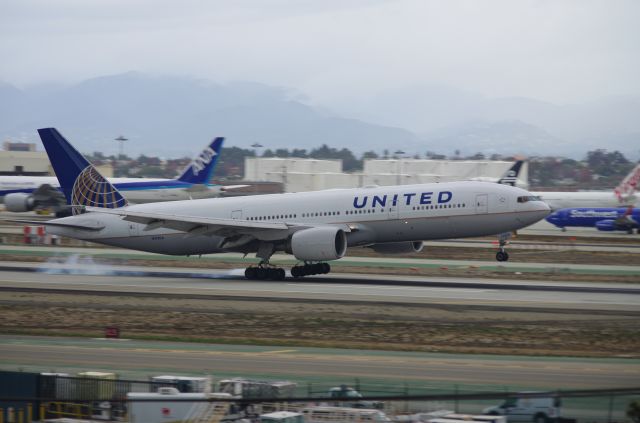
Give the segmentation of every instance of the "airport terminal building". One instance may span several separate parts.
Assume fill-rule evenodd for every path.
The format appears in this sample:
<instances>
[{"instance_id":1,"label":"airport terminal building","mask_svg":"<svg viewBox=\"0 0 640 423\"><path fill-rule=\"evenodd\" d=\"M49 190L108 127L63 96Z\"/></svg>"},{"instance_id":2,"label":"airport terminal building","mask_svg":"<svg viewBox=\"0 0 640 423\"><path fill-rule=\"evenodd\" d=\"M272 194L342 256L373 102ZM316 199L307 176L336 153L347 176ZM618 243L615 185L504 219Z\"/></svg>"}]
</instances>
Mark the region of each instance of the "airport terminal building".
<instances>
[{"instance_id":1,"label":"airport terminal building","mask_svg":"<svg viewBox=\"0 0 640 423\"><path fill-rule=\"evenodd\" d=\"M246 157L245 162L245 170L244 181L266 181L282 183L286 192L296 192L338 188L349 188L374 185L382 186L455 181L461 180L491 178L499 179L514 163L507 161L492 161L403 159L365 160L362 173L347 173L342 170L342 160L326 160L295 158L260 158ZM518 186L527 186L529 164L525 163L520 173Z\"/></svg>"}]
</instances>

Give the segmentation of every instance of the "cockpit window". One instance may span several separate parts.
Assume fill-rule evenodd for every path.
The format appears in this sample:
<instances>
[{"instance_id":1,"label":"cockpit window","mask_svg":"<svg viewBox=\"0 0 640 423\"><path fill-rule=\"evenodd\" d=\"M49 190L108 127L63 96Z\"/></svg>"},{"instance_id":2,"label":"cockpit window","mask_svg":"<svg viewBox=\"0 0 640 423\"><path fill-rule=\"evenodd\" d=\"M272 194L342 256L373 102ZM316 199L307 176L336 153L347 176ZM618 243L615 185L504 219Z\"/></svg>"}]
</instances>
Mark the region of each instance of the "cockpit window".
<instances>
[{"instance_id":1,"label":"cockpit window","mask_svg":"<svg viewBox=\"0 0 640 423\"><path fill-rule=\"evenodd\" d=\"M520 203L525 203L531 201L541 201L541 198L538 196L520 196L517 198L517 202Z\"/></svg>"}]
</instances>

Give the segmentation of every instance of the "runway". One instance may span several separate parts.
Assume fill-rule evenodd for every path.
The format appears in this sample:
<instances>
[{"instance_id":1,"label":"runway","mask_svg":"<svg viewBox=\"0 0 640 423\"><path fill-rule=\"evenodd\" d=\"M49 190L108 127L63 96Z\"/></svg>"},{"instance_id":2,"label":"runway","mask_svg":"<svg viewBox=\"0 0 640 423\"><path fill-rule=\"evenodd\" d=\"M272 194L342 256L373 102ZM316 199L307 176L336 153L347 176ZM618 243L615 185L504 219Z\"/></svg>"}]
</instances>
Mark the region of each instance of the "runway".
<instances>
[{"instance_id":1,"label":"runway","mask_svg":"<svg viewBox=\"0 0 640 423\"><path fill-rule=\"evenodd\" d=\"M387 256L383 257L370 257L348 256L330 263L336 269L354 267L388 268L393 269L402 268L412 270L468 270L518 274L516 272L538 274L571 274L592 275L602 277L607 275L630 276L640 281L640 262L635 257L628 259L628 264L551 263L537 262L523 262L515 260L507 262L498 262L494 260L473 260L414 258ZM50 262L63 262L68 258L76 260L80 257L93 257L97 259L114 260L180 261L185 264L201 260L206 261L213 268L217 267L217 263L237 263L239 268L257 263L257 259L237 253L225 253L208 255L201 258L193 257L189 258L170 256L116 248L70 247L32 245L18 246L0 246L0 253L8 256L50 258ZM281 266L292 266L298 262L293 256L285 254L275 254L271 259L271 263ZM606 246L601 248L619 248ZM616 250L607 252L615 254Z\"/></svg>"},{"instance_id":2,"label":"runway","mask_svg":"<svg viewBox=\"0 0 640 423\"><path fill-rule=\"evenodd\" d=\"M78 275L66 273L64 265L44 267L41 272L12 270L11 263L3 263L4 270L0 272L0 290L43 290L145 294L157 294L179 296L205 296L247 298L299 299L344 302L379 302L390 303L496 305L504 307L567 308L575 309L640 311L640 286L614 283L583 283L486 279L347 274L331 275L300 280L270 281L248 281L243 278L243 269L220 271L197 269L173 268L152 269L136 266L98 266L93 269L79 267ZM38 268L39 264L13 263L16 269L33 267Z\"/></svg>"},{"instance_id":3,"label":"runway","mask_svg":"<svg viewBox=\"0 0 640 423\"><path fill-rule=\"evenodd\" d=\"M161 373L198 374L213 374L215 378L248 375L253 377L286 378L294 380L349 380L374 377L388 382L431 383L458 383L503 386L508 385L514 389L534 388L539 389L576 388L635 387L640 377L640 360L618 359L545 358L529 357L397 352L308 348L175 343L154 341L111 341L92 339L0 336L0 360L5 368L16 367L66 371L95 370L124 372L137 377Z\"/></svg>"}]
</instances>

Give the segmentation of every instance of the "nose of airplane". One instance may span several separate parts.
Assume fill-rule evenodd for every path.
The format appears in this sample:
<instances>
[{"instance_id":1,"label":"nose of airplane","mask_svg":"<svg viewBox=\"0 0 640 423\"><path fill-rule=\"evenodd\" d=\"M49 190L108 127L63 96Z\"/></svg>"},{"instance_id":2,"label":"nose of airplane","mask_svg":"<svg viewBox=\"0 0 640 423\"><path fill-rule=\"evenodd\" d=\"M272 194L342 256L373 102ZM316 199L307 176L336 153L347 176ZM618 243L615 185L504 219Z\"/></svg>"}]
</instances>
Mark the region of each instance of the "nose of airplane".
<instances>
[{"instance_id":1,"label":"nose of airplane","mask_svg":"<svg viewBox=\"0 0 640 423\"><path fill-rule=\"evenodd\" d=\"M551 211L550 206L545 202L541 200L537 197L532 195L518 197L519 199L523 199L523 201L519 201L521 211L526 212L526 217L519 218L523 223L532 224L541 220L548 216Z\"/></svg>"},{"instance_id":2,"label":"nose of airplane","mask_svg":"<svg viewBox=\"0 0 640 423\"><path fill-rule=\"evenodd\" d=\"M551 213L551 209L549 205L545 202L543 201L539 201L535 202L536 211L539 216L540 220L546 217Z\"/></svg>"},{"instance_id":3,"label":"nose of airplane","mask_svg":"<svg viewBox=\"0 0 640 423\"><path fill-rule=\"evenodd\" d=\"M540 200L537 205L539 205L541 211L546 213L545 216L551 213L551 209L549 205L545 202L541 200Z\"/></svg>"}]
</instances>

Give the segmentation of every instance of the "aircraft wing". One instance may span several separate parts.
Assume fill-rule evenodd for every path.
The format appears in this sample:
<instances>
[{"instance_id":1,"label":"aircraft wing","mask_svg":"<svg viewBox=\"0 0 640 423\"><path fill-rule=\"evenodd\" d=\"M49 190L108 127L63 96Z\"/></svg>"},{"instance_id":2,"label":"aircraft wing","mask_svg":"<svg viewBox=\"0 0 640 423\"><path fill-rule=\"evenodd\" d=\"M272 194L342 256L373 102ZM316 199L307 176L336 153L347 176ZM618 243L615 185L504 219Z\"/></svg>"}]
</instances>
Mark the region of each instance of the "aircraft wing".
<instances>
[{"instance_id":1,"label":"aircraft wing","mask_svg":"<svg viewBox=\"0 0 640 423\"><path fill-rule=\"evenodd\" d=\"M236 219L214 218L187 216L164 213L143 212L129 211L125 208L110 209L106 208L86 207L87 211L110 214L121 216L124 220L146 225L143 230L151 230L159 228L173 229L189 235L215 235L230 238L244 237L248 236L254 239L270 241L285 239L290 234L298 230L311 227L316 225L303 225L295 223L252 221ZM345 224L343 229L347 232L352 230Z\"/></svg>"}]
</instances>

